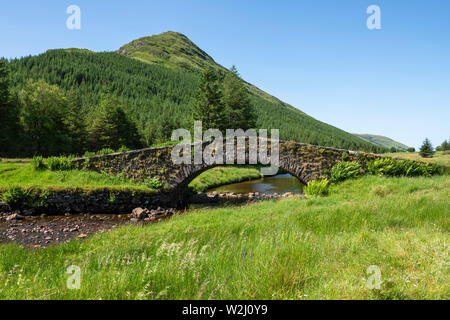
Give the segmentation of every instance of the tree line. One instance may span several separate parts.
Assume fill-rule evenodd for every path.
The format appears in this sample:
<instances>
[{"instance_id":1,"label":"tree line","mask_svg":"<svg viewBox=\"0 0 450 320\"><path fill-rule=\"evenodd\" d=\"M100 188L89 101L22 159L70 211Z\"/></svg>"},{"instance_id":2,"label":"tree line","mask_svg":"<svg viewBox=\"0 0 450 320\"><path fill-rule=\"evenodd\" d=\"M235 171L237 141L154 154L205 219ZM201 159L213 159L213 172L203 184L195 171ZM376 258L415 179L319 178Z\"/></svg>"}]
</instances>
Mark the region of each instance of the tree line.
<instances>
[{"instance_id":1,"label":"tree line","mask_svg":"<svg viewBox=\"0 0 450 320\"><path fill-rule=\"evenodd\" d=\"M223 128L247 128L280 129L280 139L354 150L381 152L386 150L332 126L321 122L285 104L248 92L236 70L206 70L204 74L180 70L174 70L161 66L145 63L114 53L95 53L76 49L66 50L50 50L43 54L2 62L2 83L0 156L12 156L28 157L36 154L53 155L94 151L104 147L114 148L124 143L128 148L144 147L170 140L172 131L177 128L190 128L193 119L206 119L207 126ZM199 103L203 99L218 102L206 114ZM125 130L131 132L128 136L124 134ZM205 85L205 77L209 79Z\"/></svg>"},{"instance_id":2,"label":"tree line","mask_svg":"<svg viewBox=\"0 0 450 320\"><path fill-rule=\"evenodd\" d=\"M82 154L89 149L95 151L105 148L111 148L115 150L123 146L131 148L138 148L142 146L142 142L134 120L129 117L125 111L125 104L113 94L104 94L94 112L87 114L83 105L79 92L74 89L66 94L57 86L48 84L42 80L37 81L31 80L18 92L11 92L10 88L8 64L5 60L0 60L0 67L0 124L0 156L30 156L39 155L46 156L66 154Z\"/></svg>"},{"instance_id":3,"label":"tree line","mask_svg":"<svg viewBox=\"0 0 450 320\"><path fill-rule=\"evenodd\" d=\"M245 130L256 127L256 114L246 89L241 79L235 66L233 66L227 74L222 77L213 68L209 68L203 73L193 100L193 119L202 121L203 129L219 129L224 135L227 129L241 129Z\"/></svg>"}]
</instances>

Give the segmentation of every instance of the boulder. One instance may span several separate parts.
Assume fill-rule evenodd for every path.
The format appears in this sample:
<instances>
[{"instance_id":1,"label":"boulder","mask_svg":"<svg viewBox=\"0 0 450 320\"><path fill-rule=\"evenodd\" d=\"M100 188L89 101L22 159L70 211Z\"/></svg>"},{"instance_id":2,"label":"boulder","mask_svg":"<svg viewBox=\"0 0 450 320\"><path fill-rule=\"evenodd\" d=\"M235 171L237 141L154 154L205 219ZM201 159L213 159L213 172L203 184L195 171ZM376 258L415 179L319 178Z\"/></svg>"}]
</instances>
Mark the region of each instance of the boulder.
<instances>
[{"instance_id":1,"label":"boulder","mask_svg":"<svg viewBox=\"0 0 450 320\"><path fill-rule=\"evenodd\" d=\"M150 213L151 212L147 209L139 208L135 208L132 212L131 217L136 219L141 220L145 219Z\"/></svg>"},{"instance_id":2,"label":"boulder","mask_svg":"<svg viewBox=\"0 0 450 320\"><path fill-rule=\"evenodd\" d=\"M7 221L18 220L23 220L24 218L23 216L17 213L16 213L9 215L6 219Z\"/></svg>"}]
</instances>

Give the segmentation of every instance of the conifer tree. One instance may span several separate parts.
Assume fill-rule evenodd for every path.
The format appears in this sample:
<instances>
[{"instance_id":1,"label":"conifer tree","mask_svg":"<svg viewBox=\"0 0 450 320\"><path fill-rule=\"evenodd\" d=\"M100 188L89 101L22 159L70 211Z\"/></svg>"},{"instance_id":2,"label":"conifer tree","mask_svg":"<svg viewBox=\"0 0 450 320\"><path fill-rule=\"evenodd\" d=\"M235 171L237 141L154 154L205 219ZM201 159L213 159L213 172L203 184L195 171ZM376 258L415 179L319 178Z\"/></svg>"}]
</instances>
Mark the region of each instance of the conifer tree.
<instances>
[{"instance_id":1,"label":"conifer tree","mask_svg":"<svg viewBox=\"0 0 450 320\"><path fill-rule=\"evenodd\" d=\"M140 137L136 126L134 122L125 112L120 100L116 97L106 93L103 97L96 111L89 128L89 146L91 151L97 151L103 148L110 148L116 150L123 146L133 149L141 147Z\"/></svg>"},{"instance_id":2,"label":"conifer tree","mask_svg":"<svg viewBox=\"0 0 450 320\"><path fill-rule=\"evenodd\" d=\"M233 66L225 76L222 87L223 96L222 101L225 108L227 128L234 129L241 129L246 130L251 128L255 128L256 124L255 120L256 116L246 88L245 87L242 79L241 79L235 66Z\"/></svg>"},{"instance_id":3,"label":"conifer tree","mask_svg":"<svg viewBox=\"0 0 450 320\"><path fill-rule=\"evenodd\" d=\"M67 99L68 103L67 112L65 116L65 122L68 129L68 133L71 139L71 145L72 153L77 154L81 154L86 151L87 145L87 128L86 123L85 114L80 93L77 89L73 89L67 94Z\"/></svg>"},{"instance_id":4,"label":"conifer tree","mask_svg":"<svg viewBox=\"0 0 450 320\"><path fill-rule=\"evenodd\" d=\"M202 121L203 128L204 130L211 129L218 129L222 131L226 130L225 113L225 109L222 102L222 94L218 77L216 71L210 67L203 73L196 93L194 97L193 108L193 116L194 120Z\"/></svg>"},{"instance_id":5,"label":"conifer tree","mask_svg":"<svg viewBox=\"0 0 450 320\"><path fill-rule=\"evenodd\" d=\"M433 149L433 147L429 139L427 137L421 146L419 154L423 157L428 158L428 157L432 157L434 152Z\"/></svg>"}]
</instances>

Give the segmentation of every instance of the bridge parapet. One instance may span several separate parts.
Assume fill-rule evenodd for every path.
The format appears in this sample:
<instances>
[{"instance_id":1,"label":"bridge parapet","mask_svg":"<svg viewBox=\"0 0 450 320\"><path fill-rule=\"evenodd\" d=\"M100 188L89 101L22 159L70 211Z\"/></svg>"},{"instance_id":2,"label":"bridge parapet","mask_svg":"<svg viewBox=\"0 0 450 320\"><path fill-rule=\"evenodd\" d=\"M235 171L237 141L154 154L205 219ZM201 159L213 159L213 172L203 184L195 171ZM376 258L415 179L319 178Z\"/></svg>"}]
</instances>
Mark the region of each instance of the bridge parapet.
<instances>
[{"instance_id":1,"label":"bridge parapet","mask_svg":"<svg viewBox=\"0 0 450 320\"><path fill-rule=\"evenodd\" d=\"M227 152L225 143L224 145L223 164L175 164L172 160L172 151L175 146L152 148L92 157L72 160L78 169L106 172L113 175L123 174L128 178L138 181L156 177L169 189L183 189L199 174L213 167L226 164ZM280 141L279 154L279 167L296 177L305 184L312 180L326 177L329 171L334 165L343 160L360 162L364 170L367 168L367 161L382 157L378 155L300 143L285 141ZM237 162L236 156L237 152L234 152L234 166ZM193 147L197 144L184 144L184 146ZM248 150L247 148L246 159L248 165ZM270 143L268 147L270 153Z\"/></svg>"}]
</instances>

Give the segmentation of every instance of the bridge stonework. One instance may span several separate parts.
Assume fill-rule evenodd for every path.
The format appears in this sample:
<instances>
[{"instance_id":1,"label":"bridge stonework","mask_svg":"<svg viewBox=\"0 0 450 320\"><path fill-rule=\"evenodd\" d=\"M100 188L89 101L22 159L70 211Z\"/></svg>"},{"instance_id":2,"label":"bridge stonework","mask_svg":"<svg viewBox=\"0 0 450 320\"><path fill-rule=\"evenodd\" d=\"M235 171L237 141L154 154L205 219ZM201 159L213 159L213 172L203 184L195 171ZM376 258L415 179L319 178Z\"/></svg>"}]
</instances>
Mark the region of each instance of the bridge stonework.
<instances>
[{"instance_id":1,"label":"bridge stonework","mask_svg":"<svg viewBox=\"0 0 450 320\"><path fill-rule=\"evenodd\" d=\"M174 164L171 157L174 146L152 148L92 157L72 160L77 169L105 172L114 175L121 174L136 181L144 181L145 179L157 177L163 184L166 190L173 195L173 201L182 201L188 185L193 179L203 172L217 166L222 166L227 164L214 165ZM364 170L368 167L366 162L383 156L378 155L332 148L311 145L301 143L280 141L279 156L279 167L299 179L302 183L306 184L312 180L326 178L331 168L342 160L359 162ZM226 151L224 146L224 159L226 159Z\"/></svg>"}]
</instances>

